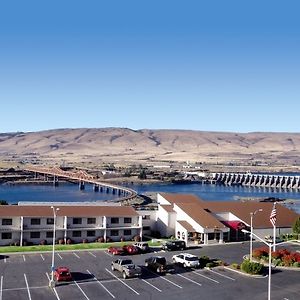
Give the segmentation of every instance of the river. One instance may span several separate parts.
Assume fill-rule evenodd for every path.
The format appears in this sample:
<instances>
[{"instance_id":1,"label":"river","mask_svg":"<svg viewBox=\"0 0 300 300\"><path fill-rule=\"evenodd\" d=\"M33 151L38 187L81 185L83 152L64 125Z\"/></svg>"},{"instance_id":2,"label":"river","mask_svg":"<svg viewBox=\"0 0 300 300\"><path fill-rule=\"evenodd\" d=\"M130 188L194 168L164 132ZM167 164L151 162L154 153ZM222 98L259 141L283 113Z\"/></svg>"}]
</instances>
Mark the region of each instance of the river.
<instances>
[{"instance_id":1,"label":"river","mask_svg":"<svg viewBox=\"0 0 300 300\"><path fill-rule=\"evenodd\" d=\"M294 202L285 204L288 207L300 213L300 190L291 190L271 188L238 186L229 186L219 185L201 184L197 183L193 184L166 184L162 183L148 184L144 184L130 184L129 187L135 190L140 194L148 192L188 193L197 195L204 200L215 201L237 200L240 197L257 197L262 198L273 197L283 199L290 199ZM56 187L49 185L0 185L0 200L5 200L10 204L14 204L20 201L65 202L100 201L118 199L118 195L97 192L93 192L92 185L86 184L85 190L79 190L78 185L70 184L61 184Z\"/></svg>"}]
</instances>

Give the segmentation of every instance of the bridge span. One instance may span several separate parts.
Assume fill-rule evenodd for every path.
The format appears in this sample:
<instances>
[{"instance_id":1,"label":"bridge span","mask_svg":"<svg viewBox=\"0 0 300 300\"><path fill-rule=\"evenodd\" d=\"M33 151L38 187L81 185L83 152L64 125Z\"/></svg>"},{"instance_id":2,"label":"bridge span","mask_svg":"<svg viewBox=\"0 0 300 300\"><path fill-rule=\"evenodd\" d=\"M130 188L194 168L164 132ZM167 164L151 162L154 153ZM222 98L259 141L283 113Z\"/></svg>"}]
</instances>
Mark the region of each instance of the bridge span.
<instances>
[{"instance_id":1,"label":"bridge span","mask_svg":"<svg viewBox=\"0 0 300 300\"><path fill-rule=\"evenodd\" d=\"M220 183L226 185L234 185L251 186L264 187L277 188L296 189L300 189L300 176L289 176L269 174L264 174L242 173L213 173L212 176L216 183Z\"/></svg>"},{"instance_id":2,"label":"bridge span","mask_svg":"<svg viewBox=\"0 0 300 300\"><path fill-rule=\"evenodd\" d=\"M120 196L119 201L133 199L138 193L134 190L129 188L116 185L100 181L96 178L85 171L81 170L74 172L69 171L65 171L57 167L49 167L33 166L23 168L24 171L31 172L35 174L36 178L38 174L42 174L45 176L49 176L53 177L53 184L56 185L58 184L58 178L65 178L70 180L74 180L79 182L79 188L83 190L85 187L85 183L89 183L93 185L94 191L98 191L103 192L117 194Z\"/></svg>"}]
</instances>

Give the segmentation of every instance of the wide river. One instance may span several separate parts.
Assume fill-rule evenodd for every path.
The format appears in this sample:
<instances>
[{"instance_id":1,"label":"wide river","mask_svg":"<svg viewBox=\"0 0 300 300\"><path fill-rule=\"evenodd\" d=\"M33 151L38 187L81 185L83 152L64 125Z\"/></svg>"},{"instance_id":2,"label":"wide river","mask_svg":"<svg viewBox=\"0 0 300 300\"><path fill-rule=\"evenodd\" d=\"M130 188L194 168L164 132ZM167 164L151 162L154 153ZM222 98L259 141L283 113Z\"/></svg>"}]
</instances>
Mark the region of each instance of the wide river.
<instances>
[{"instance_id":1,"label":"wide river","mask_svg":"<svg viewBox=\"0 0 300 300\"><path fill-rule=\"evenodd\" d=\"M268 188L233 186L202 184L169 184L157 183L155 184L133 184L127 186L142 194L148 192L188 193L197 195L204 200L215 201L237 200L240 197L259 197L263 198L272 197L284 199L293 199L292 203L284 204L288 207L300 213L300 191L294 190ZM49 185L0 185L0 200L5 200L11 204L21 201L60 202L66 202L99 201L117 199L118 195L96 192L93 191L92 186L87 184L84 191L78 189L78 185L70 184L61 184L56 187Z\"/></svg>"}]
</instances>

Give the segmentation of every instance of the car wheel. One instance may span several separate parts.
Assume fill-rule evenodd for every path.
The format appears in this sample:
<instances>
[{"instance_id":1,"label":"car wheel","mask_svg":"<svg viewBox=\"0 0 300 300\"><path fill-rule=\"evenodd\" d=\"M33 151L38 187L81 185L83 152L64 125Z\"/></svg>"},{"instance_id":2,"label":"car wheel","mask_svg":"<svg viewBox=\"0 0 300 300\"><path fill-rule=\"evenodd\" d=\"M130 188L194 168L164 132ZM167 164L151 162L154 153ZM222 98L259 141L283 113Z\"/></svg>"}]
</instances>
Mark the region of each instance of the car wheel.
<instances>
[{"instance_id":1,"label":"car wheel","mask_svg":"<svg viewBox=\"0 0 300 300\"><path fill-rule=\"evenodd\" d=\"M126 279L127 277L126 273L124 271L123 273L123 278Z\"/></svg>"},{"instance_id":2,"label":"car wheel","mask_svg":"<svg viewBox=\"0 0 300 300\"><path fill-rule=\"evenodd\" d=\"M113 265L111 267L112 272L113 271L115 271L115 269Z\"/></svg>"}]
</instances>

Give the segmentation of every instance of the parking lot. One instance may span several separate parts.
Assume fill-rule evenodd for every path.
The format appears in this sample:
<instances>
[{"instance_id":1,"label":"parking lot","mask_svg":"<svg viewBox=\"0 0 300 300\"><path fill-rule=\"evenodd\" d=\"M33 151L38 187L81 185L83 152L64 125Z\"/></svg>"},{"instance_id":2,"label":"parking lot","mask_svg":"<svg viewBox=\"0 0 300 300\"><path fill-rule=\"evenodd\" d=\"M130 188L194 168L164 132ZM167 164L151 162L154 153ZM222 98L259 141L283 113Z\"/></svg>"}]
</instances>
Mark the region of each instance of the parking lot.
<instances>
[{"instance_id":1,"label":"parking lot","mask_svg":"<svg viewBox=\"0 0 300 300\"><path fill-rule=\"evenodd\" d=\"M175 266L175 273L160 276L143 267L145 258L154 255L163 255L170 261L173 254L179 252L165 252L151 253L131 256L134 262L143 268L142 278L123 279L120 273L111 271L111 261L118 258L102 250L92 250L94 251L60 252L55 252L55 266L69 266L73 276L73 281L68 283L61 283L52 290L49 286L52 253L15 254L2 258L0 262L0 300L5 299L52 299L56 300L73 299L161 299L182 299L186 298L193 299L267 299L268 278L251 278L220 267L211 270L203 269L185 269L180 266ZM299 299L300 291L299 278L300 272L284 271L275 271L272 276L272 299ZM247 253L249 245L241 245L206 247L185 251L199 256L206 255L223 259L233 253L236 257L234 261L240 261L243 254Z\"/></svg>"}]
</instances>

